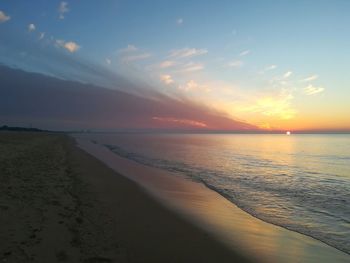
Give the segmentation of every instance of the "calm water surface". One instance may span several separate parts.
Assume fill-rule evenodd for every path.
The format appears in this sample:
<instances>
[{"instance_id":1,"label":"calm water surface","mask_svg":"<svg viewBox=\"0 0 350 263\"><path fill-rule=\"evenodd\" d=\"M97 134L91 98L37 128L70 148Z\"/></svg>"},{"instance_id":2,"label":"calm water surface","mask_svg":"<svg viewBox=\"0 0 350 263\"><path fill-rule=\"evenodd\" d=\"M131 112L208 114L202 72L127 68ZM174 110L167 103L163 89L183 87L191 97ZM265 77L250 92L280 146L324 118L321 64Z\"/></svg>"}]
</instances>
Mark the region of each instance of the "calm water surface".
<instances>
[{"instance_id":1,"label":"calm water surface","mask_svg":"<svg viewBox=\"0 0 350 263\"><path fill-rule=\"evenodd\" d=\"M345 252L350 253L350 135L262 135L212 134L208 135L188 134L98 134L91 135L96 142L104 145L117 154L140 163L178 173L188 178L205 183L209 187L215 190L247 212L263 220L316 238Z\"/></svg>"}]
</instances>

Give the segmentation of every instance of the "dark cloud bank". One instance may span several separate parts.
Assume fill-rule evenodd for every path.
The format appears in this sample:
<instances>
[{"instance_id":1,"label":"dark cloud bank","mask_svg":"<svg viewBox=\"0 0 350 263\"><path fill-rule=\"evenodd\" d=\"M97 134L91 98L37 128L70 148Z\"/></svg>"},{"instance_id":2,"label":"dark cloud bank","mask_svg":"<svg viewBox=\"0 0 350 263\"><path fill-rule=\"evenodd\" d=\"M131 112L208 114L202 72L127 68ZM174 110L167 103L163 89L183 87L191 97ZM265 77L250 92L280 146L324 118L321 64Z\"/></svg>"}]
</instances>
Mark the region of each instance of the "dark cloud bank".
<instances>
[{"instance_id":1,"label":"dark cloud bank","mask_svg":"<svg viewBox=\"0 0 350 263\"><path fill-rule=\"evenodd\" d=\"M31 123L42 128L65 130L66 129L100 129L104 130L123 129L200 129L223 130L251 130L257 128L251 125L231 119L202 105L197 105L189 101L180 100L153 93L148 96L130 94L120 90L114 90L77 82L69 81L34 73L30 73L17 69L10 68L5 66L0 66L0 125L13 122L27 124ZM173 121L174 119L195 121L205 123L208 127L197 127L186 121Z\"/></svg>"},{"instance_id":2,"label":"dark cloud bank","mask_svg":"<svg viewBox=\"0 0 350 263\"><path fill-rule=\"evenodd\" d=\"M70 54L55 45L55 39L46 39L39 41L29 35L24 35L11 28L0 28L0 33L5 36L0 42L0 124L31 125L46 129L66 130L77 129L98 129L103 130L126 129L175 129L196 130L200 129L211 130L256 130L256 127L243 122L233 120L224 114L195 103L184 98L174 98L161 94L152 87L132 74L125 76L81 57L76 54ZM23 70L39 72L41 73L30 73Z\"/></svg>"}]
</instances>

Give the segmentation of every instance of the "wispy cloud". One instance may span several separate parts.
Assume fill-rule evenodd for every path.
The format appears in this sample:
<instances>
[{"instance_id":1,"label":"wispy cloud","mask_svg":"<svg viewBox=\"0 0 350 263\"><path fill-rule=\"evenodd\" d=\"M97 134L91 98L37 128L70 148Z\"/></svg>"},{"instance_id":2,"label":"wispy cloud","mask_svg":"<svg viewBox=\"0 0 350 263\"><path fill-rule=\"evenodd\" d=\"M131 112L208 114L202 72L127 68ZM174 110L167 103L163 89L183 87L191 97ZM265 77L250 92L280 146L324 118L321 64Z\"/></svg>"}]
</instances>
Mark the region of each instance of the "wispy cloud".
<instances>
[{"instance_id":1,"label":"wispy cloud","mask_svg":"<svg viewBox=\"0 0 350 263\"><path fill-rule=\"evenodd\" d=\"M107 58L106 57L105 62L109 65L111 65L112 62L111 59Z\"/></svg>"},{"instance_id":2,"label":"wispy cloud","mask_svg":"<svg viewBox=\"0 0 350 263\"><path fill-rule=\"evenodd\" d=\"M160 69L161 68L167 68L175 66L177 63L174 61L170 60L166 60L162 62L159 64Z\"/></svg>"},{"instance_id":3,"label":"wispy cloud","mask_svg":"<svg viewBox=\"0 0 350 263\"><path fill-rule=\"evenodd\" d=\"M264 71L268 71L276 69L278 67L275 65L270 65L266 67L265 67Z\"/></svg>"},{"instance_id":4,"label":"wispy cloud","mask_svg":"<svg viewBox=\"0 0 350 263\"><path fill-rule=\"evenodd\" d=\"M184 21L183 18L178 18L176 21L176 22L178 25L182 25Z\"/></svg>"},{"instance_id":5,"label":"wispy cloud","mask_svg":"<svg viewBox=\"0 0 350 263\"><path fill-rule=\"evenodd\" d=\"M292 71L287 71L283 76L284 79L286 79L290 77L293 73Z\"/></svg>"},{"instance_id":6,"label":"wispy cloud","mask_svg":"<svg viewBox=\"0 0 350 263\"><path fill-rule=\"evenodd\" d=\"M135 45L129 44L128 43L127 47L123 48L118 50L118 53L125 53L134 52L139 50Z\"/></svg>"},{"instance_id":7,"label":"wispy cloud","mask_svg":"<svg viewBox=\"0 0 350 263\"><path fill-rule=\"evenodd\" d=\"M279 88L283 87L285 88L287 87L292 88L291 86L293 83L293 79L289 78L292 76L293 72L291 71L286 71L284 74L277 76L272 77L269 82L271 86L271 87L275 88ZM265 72L261 72L262 74Z\"/></svg>"},{"instance_id":8,"label":"wispy cloud","mask_svg":"<svg viewBox=\"0 0 350 263\"><path fill-rule=\"evenodd\" d=\"M318 79L319 76L317 75L312 75L308 77L301 80L303 82L308 82Z\"/></svg>"},{"instance_id":9,"label":"wispy cloud","mask_svg":"<svg viewBox=\"0 0 350 263\"><path fill-rule=\"evenodd\" d=\"M198 71L204 69L204 65L200 63L190 62L185 64L184 64L180 70L178 71L183 72L189 72Z\"/></svg>"},{"instance_id":10,"label":"wispy cloud","mask_svg":"<svg viewBox=\"0 0 350 263\"><path fill-rule=\"evenodd\" d=\"M78 44L72 41L65 42L64 40L56 40L56 45L59 47L63 48L67 50L71 53L73 53L77 51L81 48Z\"/></svg>"},{"instance_id":11,"label":"wispy cloud","mask_svg":"<svg viewBox=\"0 0 350 263\"><path fill-rule=\"evenodd\" d=\"M0 9L0 23L3 23L11 19L11 17L7 15L2 11Z\"/></svg>"},{"instance_id":12,"label":"wispy cloud","mask_svg":"<svg viewBox=\"0 0 350 263\"><path fill-rule=\"evenodd\" d=\"M41 32L39 35L39 40L42 40L45 36L45 32Z\"/></svg>"},{"instance_id":13,"label":"wispy cloud","mask_svg":"<svg viewBox=\"0 0 350 263\"><path fill-rule=\"evenodd\" d=\"M181 59L179 58L186 58L203 55L208 53L208 50L206 49L187 48L182 48L184 49L179 49L170 51L169 57Z\"/></svg>"},{"instance_id":14,"label":"wispy cloud","mask_svg":"<svg viewBox=\"0 0 350 263\"><path fill-rule=\"evenodd\" d=\"M304 91L304 94L309 95L313 95L323 92L325 89L322 87L316 87L310 84L311 85L307 85L309 86L305 87L303 91Z\"/></svg>"},{"instance_id":15,"label":"wispy cloud","mask_svg":"<svg viewBox=\"0 0 350 263\"><path fill-rule=\"evenodd\" d=\"M266 66L266 67L257 73L262 74L263 74L269 71L271 71L277 68L277 66L275 65L270 65Z\"/></svg>"},{"instance_id":16,"label":"wispy cloud","mask_svg":"<svg viewBox=\"0 0 350 263\"><path fill-rule=\"evenodd\" d=\"M195 81L194 80L189 80L185 85L181 85L180 84L179 89L187 92L190 91L204 92L207 93L211 91L211 89L206 85L199 84Z\"/></svg>"},{"instance_id":17,"label":"wispy cloud","mask_svg":"<svg viewBox=\"0 0 350 263\"><path fill-rule=\"evenodd\" d=\"M65 18L65 14L69 12L71 10L68 7L68 3L64 1L62 1L59 6L58 8L59 18L59 19L63 19Z\"/></svg>"},{"instance_id":18,"label":"wispy cloud","mask_svg":"<svg viewBox=\"0 0 350 263\"><path fill-rule=\"evenodd\" d=\"M243 66L243 62L240 60L235 60L230 62L226 65L229 67L238 68Z\"/></svg>"},{"instance_id":19,"label":"wispy cloud","mask_svg":"<svg viewBox=\"0 0 350 263\"><path fill-rule=\"evenodd\" d=\"M241 52L240 51L239 56L245 56L251 53L251 51L249 50L245 50Z\"/></svg>"},{"instance_id":20,"label":"wispy cloud","mask_svg":"<svg viewBox=\"0 0 350 263\"><path fill-rule=\"evenodd\" d=\"M172 84L174 81L171 76L172 75L164 74L166 75L161 75L160 78L161 81L167 85Z\"/></svg>"},{"instance_id":21,"label":"wispy cloud","mask_svg":"<svg viewBox=\"0 0 350 263\"><path fill-rule=\"evenodd\" d=\"M127 47L120 49L116 52L119 54L121 61L126 62L130 62L147 59L147 58L151 57L151 54L147 52L139 53L140 49L135 46L136 45L128 44Z\"/></svg>"},{"instance_id":22,"label":"wispy cloud","mask_svg":"<svg viewBox=\"0 0 350 263\"><path fill-rule=\"evenodd\" d=\"M28 31L31 32L36 30L36 26L32 23L28 25Z\"/></svg>"},{"instance_id":23,"label":"wispy cloud","mask_svg":"<svg viewBox=\"0 0 350 263\"><path fill-rule=\"evenodd\" d=\"M187 126L200 127L204 128L208 126L206 123L200 121L185 119L181 119L169 117L153 117L152 119L157 121L164 122L172 123Z\"/></svg>"},{"instance_id":24,"label":"wispy cloud","mask_svg":"<svg viewBox=\"0 0 350 263\"><path fill-rule=\"evenodd\" d=\"M130 55L124 56L122 59L122 61L127 62L137 61L146 59L152 56L151 55L150 53L139 53L141 54Z\"/></svg>"},{"instance_id":25,"label":"wispy cloud","mask_svg":"<svg viewBox=\"0 0 350 263\"><path fill-rule=\"evenodd\" d=\"M271 65L269 66L268 66L264 68L264 72L276 69L278 67L275 65Z\"/></svg>"}]
</instances>

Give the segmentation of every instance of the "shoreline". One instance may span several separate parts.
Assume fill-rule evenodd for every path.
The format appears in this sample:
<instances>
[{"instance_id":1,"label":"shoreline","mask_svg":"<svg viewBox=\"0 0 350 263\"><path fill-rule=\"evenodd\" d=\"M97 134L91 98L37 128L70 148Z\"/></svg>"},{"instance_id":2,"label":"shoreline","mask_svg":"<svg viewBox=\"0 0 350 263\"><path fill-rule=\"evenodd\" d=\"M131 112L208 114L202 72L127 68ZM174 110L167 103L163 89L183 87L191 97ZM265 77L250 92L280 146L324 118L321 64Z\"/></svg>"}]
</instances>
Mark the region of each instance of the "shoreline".
<instances>
[{"instance_id":1,"label":"shoreline","mask_svg":"<svg viewBox=\"0 0 350 263\"><path fill-rule=\"evenodd\" d=\"M232 203L240 209L257 219L269 224L271 224L277 227L280 227L290 231L295 232L300 234L311 238L333 248L350 256L350 253L337 247L333 245L329 242L323 240L311 234L303 232L297 229L292 228L275 223L267 219L262 218L255 213L241 206L237 200L234 200L228 195L224 192L214 186L207 184L204 180L198 179L194 179L190 177L187 177L187 175L182 175L185 179L186 180L197 182L204 185L204 186L213 191L217 193L227 200ZM172 172L165 169L162 169L152 165L146 164L132 158L125 157L117 152L112 150L115 149L109 145L104 144L103 146L107 148L112 152L118 155L119 157L127 159L138 164L144 165L150 167L163 170L171 174ZM95 140L90 140L94 143L98 144ZM176 176L176 173L173 173L172 176Z\"/></svg>"},{"instance_id":2,"label":"shoreline","mask_svg":"<svg viewBox=\"0 0 350 263\"><path fill-rule=\"evenodd\" d=\"M350 256L350 254L345 251L334 246L324 241L313 236L294 229L279 225L274 223L267 220L262 219L254 214L242 208L228 197L223 193L214 187L211 186L203 181L199 182L201 183L207 187L209 189L217 193L230 202L231 202L240 209L258 220L260 220L266 223L282 228L286 230L300 234L313 239L324 244Z\"/></svg>"},{"instance_id":3,"label":"shoreline","mask_svg":"<svg viewBox=\"0 0 350 263\"><path fill-rule=\"evenodd\" d=\"M86 140L82 145L82 141L78 139L79 146L102 161L108 166L141 185L160 202L184 216L193 223L199 225L204 229L223 241L232 248L245 252L245 254L258 253L265 253L265 260L262 260L262 255L258 255L261 262L293 262L296 260L302 260L299 262L329 262L330 259L336 262L347 262L349 259L349 255L342 251L312 237L283 227L266 222L246 212L234 204L215 190L202 184L205 189L204 193L213 192L220 197L214 196L216 203L220 205L227 202L231 204L228 209L234 209L234 213L239 214L232 218L232 214L223 216L219 219L208 218L208 214L203 215L205 218L198 218L198 214L204 211L194 211L193 207L186 207L182 204L174 204L182 201L177 198L166 196L161 191L157 182L153 186L136 176L132 166L137 166L141 169L145 170L149 173L159 173L159 169L151 167L146 167L143 165L130 160L125 159L106 149L104 150L94 148L86 145ZM238 217L248 218L256 224L265 229L262 239L260 236L260 242L254 243L252 235L257 235L245 227L245 231L237 231L237 228L232 228L228 222L223 224L216 221L227 220L225 217L239 221ZM266 241L271 241L271 237L276 236L276 231L278 236L282 236L282 241L288 243L293 247L303 251L298 254L284 253L287 251L272 251L261 245ZM242 236L248 236L247 245L240 245L225 234L228 229L232 233L238 233ZM162 180L170 179L168 183L173 183L174 179L169 178L169 172L161 171L161 178L152 178L151 180ZM199 183L189 182L188 180L181 178L182 184L191 185L190 188ZM252 245L261 247L257 249L251 249ZM119 156L113 158L107 153L109 151L112 155ZM113 161L118 164L112 165ZM176 178L176 175L170 175ZM75 136L76 139L80 136Z\"/></svg>"},{"instance_id":4,"label":"shoreline","mask_svg":"<svg viewBox=\"0 0 350 263\"><path fill-rule=\"evenodd\" d=\"M93 156L77 147L72 139L65 135L5 132L0 134L0 178L2 182L0 186L0 224L7 226L0 229L0 261L11 262L139 262L252 262L236 250L232 250L209 234L159 203L140 186L131 180L117 173Z\"/></svg>"}]
</instances>

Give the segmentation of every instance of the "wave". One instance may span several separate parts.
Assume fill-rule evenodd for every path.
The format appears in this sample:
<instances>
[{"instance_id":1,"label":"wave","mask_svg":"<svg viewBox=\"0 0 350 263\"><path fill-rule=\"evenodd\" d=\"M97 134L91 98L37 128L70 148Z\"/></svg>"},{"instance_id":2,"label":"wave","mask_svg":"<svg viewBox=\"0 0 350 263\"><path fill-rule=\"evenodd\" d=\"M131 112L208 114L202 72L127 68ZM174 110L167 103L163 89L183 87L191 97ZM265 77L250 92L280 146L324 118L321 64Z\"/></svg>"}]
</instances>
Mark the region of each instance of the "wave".
<instances>
[{"instance_id":1,"label":"wave","mask_svg":"<svg viewBox=\"0 0 350 263\"><path fill-rule=\"evenodd\" d=\"M349 225L350 214L341 215L340 211L327 210L327 203L323 203L324 196L312 195L312 188L307 188L315 182L309 179L307 182L295 178L292 184L294 187L290 187L288 184L276 186L275 182L256 175L248 175L241 174L236 177L222 171L208 169L197 165L191 165L183 162L152 157L128 151L116 145L104 144L108 149L122 157L126 158L144 165L162 169L182 175L194 181L202 183L210 189L215 191L244 211L257 218L271 224L312 237L350 255L350 241L344 235L349 228L340 229L332 228L332 222L337 221L338 225ZM328 206L334 206L340 204L344 206L350 206L349 202L350 196L346 196L340 197L349 190L346 188L339 191L337 197L328 200ZM268 160L256 160L249 168L260 167L273 168L274 164L268 162ZM322 185L320 191L324 191L327 187L327 183L334 185L335 184L340 187L342 183L341 179L333 179L324 179L323 182L326 186ZM262 197L268 200L278 199L278 204L271 202L262 203L256 198L251 198L251 196ZM273 175L283 178L281 180L290 180L288 173L281 172ZM261 212L261 206L275 210L273 214ZM299 213L308 219L303 222L296 220ZM318 217L322 217L324 220L315 225L311 222ZM306 173L319 175L321 173L309 171L303 171ZM241 159L247 161L247 157L240 156ZM339 235L340 231L345 231L343 235ZM294 186L300 184L304 185L296 187ZM293 215L289 219L288 214ZM329 219L329 225L326 224ZM316 201L317 205L313 205Z\"/></svg>"}]
</instances>

